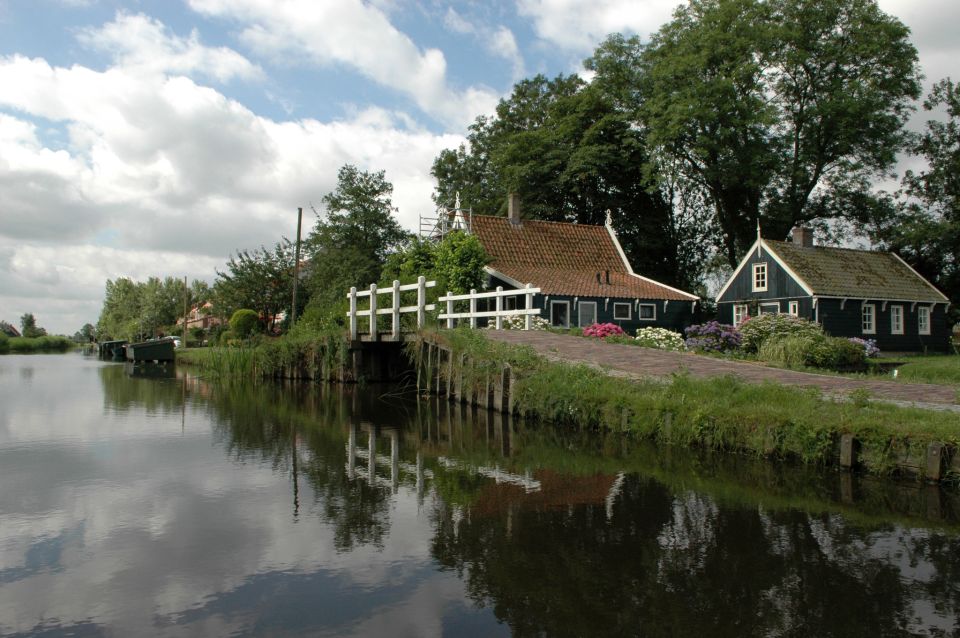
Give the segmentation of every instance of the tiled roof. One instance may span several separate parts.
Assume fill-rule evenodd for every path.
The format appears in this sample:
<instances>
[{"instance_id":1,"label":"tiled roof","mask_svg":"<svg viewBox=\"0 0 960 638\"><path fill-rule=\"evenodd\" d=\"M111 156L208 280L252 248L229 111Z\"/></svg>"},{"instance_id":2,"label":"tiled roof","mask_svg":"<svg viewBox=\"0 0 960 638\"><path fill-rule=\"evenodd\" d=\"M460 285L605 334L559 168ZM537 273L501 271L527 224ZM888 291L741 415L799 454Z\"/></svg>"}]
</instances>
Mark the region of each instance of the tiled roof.
<instances>
[{"instance_id":1,"label":"tiled roof","mask_svg":"<svg viewBox=\"0 0 960 638\"><path fill-rule=\"evenodd\" d=\"M786 242L764 240L765 244L817 295L869 299L883 299L928 302L944 302L948 299L892 253L818 246L804 247Z\"/></svg>"},{"instance_id":2,"label":"tiled roof","mask_svg":"<svg viewBox=\"0 0 960 638\"><path fill-rule=\"evenodd\" d=\"M696 297L631 273L606 227L580 224L524 220L520 226L511 224L507 218L475 215L472 219L471 229L481 242L492 259L490 268L522 284L531 283L545 294L622 298L692 300ZM610 284L606 284L606 270L610 273ZM598 272L603 283L596 282Z\"/></svg>"}]
</instances>

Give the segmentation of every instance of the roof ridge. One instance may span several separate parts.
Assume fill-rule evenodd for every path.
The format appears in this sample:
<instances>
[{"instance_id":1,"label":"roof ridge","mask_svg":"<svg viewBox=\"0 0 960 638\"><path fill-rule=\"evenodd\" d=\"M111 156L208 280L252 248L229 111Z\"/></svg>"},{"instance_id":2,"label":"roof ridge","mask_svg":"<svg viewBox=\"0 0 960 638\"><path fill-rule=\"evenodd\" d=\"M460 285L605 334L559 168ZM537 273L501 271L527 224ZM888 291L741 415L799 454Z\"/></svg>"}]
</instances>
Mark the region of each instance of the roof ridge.
<instances>
[{"instance_id":1,"label":"roof ridge","mask_svg":"<svg viewBox=\"0 0 960 638\"><path fill-rule=\"evenodd\" d=\"M587 228L605 228L606 226L602 224L590 224L578 222L571 222L550 220L532 219L521 219L521 224L528 222L532 223L555 224L560 224L576 226ZM483 218L503 220L509 222L509 218L505 216L493 215L483 215L478 214L473 215L473 219L479 218Z\"/></svg>"}]
</instances>

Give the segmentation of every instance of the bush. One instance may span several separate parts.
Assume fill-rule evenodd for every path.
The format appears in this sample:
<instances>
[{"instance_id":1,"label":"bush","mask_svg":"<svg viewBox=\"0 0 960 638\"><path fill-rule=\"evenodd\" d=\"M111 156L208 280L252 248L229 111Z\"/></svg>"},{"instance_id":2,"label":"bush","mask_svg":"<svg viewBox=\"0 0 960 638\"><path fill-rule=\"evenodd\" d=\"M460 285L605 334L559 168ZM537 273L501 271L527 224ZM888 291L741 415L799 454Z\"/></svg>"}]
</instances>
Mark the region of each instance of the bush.
<instances>
[{"instance_id":1,"label":"bush","mask_svg":"<svg viewBox=\"0 0 960 638\"><path fill-rule=\"evenodd\" d=\"M588 337L605 338L611 336L621 336L626 334L618 325L610 323L605 323L603 324L593 324L583 329L583 336Z\"/></svg>"},{"instance_id":2,"label":"bush","mask_svg":"<svg viewBox=\"0 0 960 638\"><path fill-rule=\"evenodd\" d=\"M637 329L635 340L638 345L645 347L671 351L681 351L685 349L684 339L682 335L667 329L654 327Z\"/></svg>"},{"instance_id":3,"label":"bush","mask_svg":"<svg viewBox=\"0 0 960 638\"><path fill-rule=\"evenodd\" d=\"M688 349L711 352L725 352L738 349L741 343L741 333L736 327L714 321L703 324L692 325L685 329L686 338L685 345Z\"/></svg>"},{"instance_id":4,"label":"bush","mask_svg":"<svg viewBox=\"0 0 960 638\"><path fill-rule=\"evenodd\" d=\"M9 346L9 340L8 336L4 333L0 331L0 352L6 352Z\"/></svg>"},{"instance_id":5,"label":"bush","mask_svg":"<svg viewBox=\"0 0 960 638\"><path fill-rule=\"evenodd\" d=\"M502 321L502 328L512 330L521 330L525 329L525 315L511 315L513 316L504 317ZM546 330L550 325L548 320L538 315L531 316L531 330ZM495 329L496 325L495 318L490 318L489 324L487 325L487 329Z\"/></svg>"},{"instance_id":6,"label":"bush","mask_svg":"<svg viewBox=\"0 0 960 638\"><path fill-rule=\"evenodd\" d=\"M767 339L775 335L779 337L788 335L803 336L814 336L823 335L822 327L814 322L787 314L767 314L749 319L740 324L741 346L744 351L756 353Z\"/></svg>"},{"instance_id":7,"label":"bush","mask_svg":"<svg viewBox=\"0 0 960 638\"><path fill-rule=\"evenodd\" d=\"M229 321L231 330L237 338L244 339L249 337L254 332L257 327L259 320L258 314L254 311L249 309L239 309L233 315Z\"/></svg>"},{"instance_id":8,"label":"bush","mask_svg":"<svg viewBox=\"0 0 960 638\"><path fill-rule=\"evenodd\" d=\"M767 362L795 368L806 367L835 370L864 369L866 361L866 353L862 346L844 338L830 337L821 333L812 335L796 334L775 335L767 339L761 344L757 358Z\"/></svg>"},{"instance_id":9,"label":"bush","mask_svg":"<svg viewBox=\"0 0 960 638\"><path fill-rule=\"evenodd\" d=\"M864 349L865 355L868 358L873 358L879 356L880 350L875 340L871 339L863 339L855 337L849 339L849 341L856 344Z\"/></svg>"}]
</instances>

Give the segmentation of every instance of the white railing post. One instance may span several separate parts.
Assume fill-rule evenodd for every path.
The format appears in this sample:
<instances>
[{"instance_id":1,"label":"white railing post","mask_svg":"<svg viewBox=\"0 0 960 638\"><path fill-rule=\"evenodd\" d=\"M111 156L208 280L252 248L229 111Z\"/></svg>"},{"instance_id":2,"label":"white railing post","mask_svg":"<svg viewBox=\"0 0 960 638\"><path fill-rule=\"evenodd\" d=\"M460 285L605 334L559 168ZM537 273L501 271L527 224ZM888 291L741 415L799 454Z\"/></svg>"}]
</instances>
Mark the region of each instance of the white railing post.
<instances>
[{"instance_id":1,"label":"white railing post","mask_svg":"<svg viewBox=\"0 0 960 638\"><path fill-rule=\"evenodd\" d=\"M376 284L370 284L370 305L369 328L371 342L378 340L377 327L377 288Z\"/></svg>"},{"instance_id":2,"label":"white railing post","mask_svg":"<svg viewBox=\"0 0 960 638\"><path fill-rule=\"evenodd\" d=\"M475 315L477 310L476 289L471 289L470 292L471 297L470 300L470 311L471 315L470 320L470 327L474 330L477 326L477 319Z\"/></svg>"},{"instance_id":3,"label":"white railing post","mask_svg":"<svg viewBox=\"0 0 960 638\"><path fill-rule=\"evenodd\" d=\"M423 276L418 276L417 301L417 329L423 329L425 322L426 289L425 283L427 279Z\"/></svg>"},{"instance_id":4,"label":"white railing post","mask_svg":"<svg viewBox=\"0 0 960 638\"><path fill-rule=\"evenodd\" d=\"M351 287L349 295L350 311L349 317L351 340L356 341L358 338L357 311L357 291L356 287Z\"/></svg>"},{"instance_id":5,"label":"white railing post","mask_svg":"<svg viewBox=\"0 0 960 638\"><path fill-rule=\"evenodd\" d=\"M528 291L532 288L532 283L527 283L525 287L526 288L525 299L525 310L532 310L532 293ZM524 329L528 331L532 329L532 315L528 313L525 316L525 325Z\"/></svg>"},{"instance_id":6,"label":"white railing post","mask_svg":"<svg viewBox=\"0 0 960 638\"><path fill-rule=\"evenodd\" d=\"M448 298L447 305L447 328L450 329L454 328L454 320L451 315L453 314L454 308L454 301L449 299ZM447 297L453 296L453 291L447 291Z\"/></svg>"},{"instance_id":7,"label":"white railing post","mask_svg":"<svg viewBox=\"0 0 960 638\"><path fill-rule=\"evenodd\" d=\"M502 330L502 317L499 313L502 311L503 301L503 296L500 294L503 290L502 286L498 286L495 291L499 294L496 297L496 309L497 313L495 319L495 330Z\"/></svg>"},{"instance_id":8,"label":"white railing post","mask_svg":"<svg viewBox=\"0 0 960 638\"><path fill-rule=\"evenodd\" d=\"M393 285L392 314L391 312L392 322L392 336L396 341L400 336L400 284L399 280L394 280Z\"/></svg>"}]
</instances>

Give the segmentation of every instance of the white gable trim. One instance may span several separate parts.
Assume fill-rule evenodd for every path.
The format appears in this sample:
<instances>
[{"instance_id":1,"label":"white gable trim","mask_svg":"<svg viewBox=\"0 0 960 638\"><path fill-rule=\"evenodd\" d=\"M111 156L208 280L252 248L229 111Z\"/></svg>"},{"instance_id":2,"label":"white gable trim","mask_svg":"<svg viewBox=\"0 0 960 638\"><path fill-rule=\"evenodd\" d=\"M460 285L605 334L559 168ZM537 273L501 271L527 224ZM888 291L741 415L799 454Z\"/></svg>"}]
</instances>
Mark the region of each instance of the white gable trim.
<instances>
[{"instance_id":1,"label":"white gable trim","mask_svg":"<svg viewBox=\"0 0 960 638\"><path fill-rule=\"evenodd\" d=\"M654 284L685 296L688 300L697 301L700 299L699 297L687 292L680 290L646 277L631 272L630 275L641 280Z\"/></svg>"},{"instance_id":2,"label":"white gable trim","mask_svg":"<svg viewBox=\"0 0 960 638\"><path fill-rule=\"evenodd\" d=\"M524 288L527 283L522 283L517 280L502 273L489 266L485 266L484 271L490 275L496 277L517 288Z\"/></svg>"},{"instance_id":3,"label":"white gable trim","mask_svg":"<svg viewBox=\"0 0 960 638\"><path fill-rule=\"evenodd\" d=\"M752 246L727 282L717 295L716 299L719 302L722 297L748 263L752 262L754 250L757 250L758 259L761 255L761 248L810 296L814 295L812 288L795 273L771 248L764 240L758 239Z\"/></svg>"},{"instance_id":4,"label":"white gable trim","mask_svg":"<svg viewBox=\"0 0 960 638\"><path fill-rule=\"evenodd\" d=\"M892 252L888 253L892 255L905 266L916 276L940 296L945 302L949 302L949 298L947 297L931 283L927 280L895 253L891 251Z\"/></svg>"}]
</instances>

